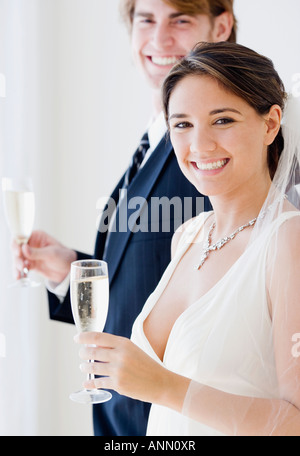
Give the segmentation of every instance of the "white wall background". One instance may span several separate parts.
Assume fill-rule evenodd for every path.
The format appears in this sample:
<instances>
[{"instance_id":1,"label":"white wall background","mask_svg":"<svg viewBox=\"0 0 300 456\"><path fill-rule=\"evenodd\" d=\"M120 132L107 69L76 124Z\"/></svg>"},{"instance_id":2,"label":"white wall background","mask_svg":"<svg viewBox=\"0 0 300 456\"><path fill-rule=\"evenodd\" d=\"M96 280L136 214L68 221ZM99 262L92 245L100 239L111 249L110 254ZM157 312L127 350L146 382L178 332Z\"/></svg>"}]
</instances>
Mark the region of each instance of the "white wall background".
<instances>
[{"instance_id":1,"label":"white wall background","mask_svg":"<svg viewBox=\"0 0 300 456\"><path fill-rule=\"evenodd\" d=\"M118 16L118 0L0 0L0 108L0 177L16 172L33 175L36 189L37 203L36 227L46 230L69 246L92 253L96 233L97 199L110 193L128 162L150 114L149 93L142 78L136 73L131 60L127 33ZM6 353L0 348L0 435L93 435L91 409L71 402L67 396L81 385L82 375L79 371L78 347L73 343L74 327L49 320L45 289L21 292L7 289L7 284L12 278L9 234L5 223L1 199L0 206L0 344L5 337ZM293 75L300 73L300 30L298 24L300 13L300 0L235 0L235 9L239 24L238 41L263 53L272 58L288 89L293 89ZM2 87L5 75L6 90Z\"/></svg>"}]
</instances>

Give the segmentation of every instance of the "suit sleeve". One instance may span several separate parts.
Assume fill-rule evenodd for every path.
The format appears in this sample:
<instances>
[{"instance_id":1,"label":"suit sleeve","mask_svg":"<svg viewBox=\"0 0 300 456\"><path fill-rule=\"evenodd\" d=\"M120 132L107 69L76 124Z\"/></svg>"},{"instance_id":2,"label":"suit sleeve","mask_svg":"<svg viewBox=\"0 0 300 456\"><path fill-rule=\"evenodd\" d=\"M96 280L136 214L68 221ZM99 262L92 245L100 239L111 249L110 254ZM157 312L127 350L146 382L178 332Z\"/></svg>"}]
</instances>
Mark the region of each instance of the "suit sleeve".
<instances>
[{"instance_id":1,"label":"suit sleeve","mask_svg":"<svg viewBox=\"0 0 300 456\"><path fill-rule=\"evenodd\" d=\"M70 289L68 291L63 302L60 302L57 296L49 291L48 292L49 311L51 320L60 321L66 323L74 324L74 320L72 314L70 298ZM78 260L91 258L91 256L77 251L77 258Z\"/></svg>"}]
</instances>

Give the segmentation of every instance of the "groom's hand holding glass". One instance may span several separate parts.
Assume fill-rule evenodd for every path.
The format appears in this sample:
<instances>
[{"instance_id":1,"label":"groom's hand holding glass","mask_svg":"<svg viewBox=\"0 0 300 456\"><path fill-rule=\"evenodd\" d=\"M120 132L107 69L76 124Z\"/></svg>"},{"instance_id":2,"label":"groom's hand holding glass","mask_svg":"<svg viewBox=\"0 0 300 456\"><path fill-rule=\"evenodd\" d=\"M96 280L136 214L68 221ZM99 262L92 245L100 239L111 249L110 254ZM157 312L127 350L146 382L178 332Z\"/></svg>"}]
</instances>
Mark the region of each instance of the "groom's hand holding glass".
<instances>
[{"instance_id":1,"label":"groom's hand holding glass","mask_svg":"<svg viewBox=\"0 0 300 456\"><path fill-rule=\"evenodd\" d=\"M61 283L69 273L71 263L77 259L77 255L75 251L64 246L54 238L43 231L38 230L33 232L27 244L20 246L15 240L12 247L13 249L14 262L17 278L20 277L22 269L25 265L29 270L34 270L53 283Z\"/></svg>"},{"instance_id":2,"label":"groom's hand holding glass","mask_svg":"<svg viewBox=\"0 0 300 456\"><path fill-rule=\"evenodd\" d=\"M3 200L6 220L15 244L19 246L20 254L22 251L22 247L27 244L33 229L35 214L35 196L33 188L33 180L29 177L3 177L2 182ZM39 283L35 282L29 278L28 274L29 270L26 262L23 262L22 266L19 271L17 282L10 285L16 287L34 287L39 285Z\"/></svg>"}]
</instances>

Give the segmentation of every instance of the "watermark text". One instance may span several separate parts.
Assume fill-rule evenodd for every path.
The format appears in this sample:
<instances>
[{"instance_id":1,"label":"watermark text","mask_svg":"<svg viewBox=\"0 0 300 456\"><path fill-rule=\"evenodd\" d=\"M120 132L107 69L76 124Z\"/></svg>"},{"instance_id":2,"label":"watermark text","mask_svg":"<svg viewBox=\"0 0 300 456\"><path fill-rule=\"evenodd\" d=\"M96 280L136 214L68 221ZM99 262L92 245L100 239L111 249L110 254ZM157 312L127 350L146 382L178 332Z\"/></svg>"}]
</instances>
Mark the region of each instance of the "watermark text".
<instances>
[{"instance_id":1,"label":"watermark text","mask_svg":"<svg viewBox=\"0 0 300 456\"><path fill-rule=\"evenodd\" d=\"M294 333L292 337L292 342L296 342L295 343L292 347L292 348L291 352L293 357L297 358L300 357L300 333Z\"/></svg>"},{"instance_id":2,"label":"watermark text","mask_svg":"<svg viewBox=\"0 0 300 456\"><path fill-rule=\"evenodd\" d=\"M101 233L110 232L116 232L125 233L129 231L133 233L141 232L160 233L171 233L175 231L185 222L194 216L204 211L204 197L200 196L196 198L188 197L181 198L177 196L170 198L165 196L161 197L152 197L148 200L140 196L135 196L128 199L126 189L119 191L119 203L117 204L113 198L102 197L98 199L96 207L98 213L97 222L97 228Z\"/></svg>"}]
</instances>

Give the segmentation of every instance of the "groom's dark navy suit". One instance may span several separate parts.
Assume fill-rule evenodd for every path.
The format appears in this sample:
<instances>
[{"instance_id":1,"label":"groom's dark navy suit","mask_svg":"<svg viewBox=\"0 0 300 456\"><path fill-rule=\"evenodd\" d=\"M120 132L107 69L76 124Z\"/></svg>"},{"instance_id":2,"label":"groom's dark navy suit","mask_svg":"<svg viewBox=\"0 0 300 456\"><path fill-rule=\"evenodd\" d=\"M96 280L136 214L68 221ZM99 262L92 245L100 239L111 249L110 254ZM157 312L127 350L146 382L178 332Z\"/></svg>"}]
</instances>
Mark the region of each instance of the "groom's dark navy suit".
<instances>
[{"instance_id":1,"label":"groom's dark navy suit","mask_svg":"<svg viewBox=\"0 0 300 456\"><path fill-rule=\"evenodd\" d=\"M109 312L104 332L130 337L133 323L148 297L155 288L170 260L170 246L173 232L184 220L184 201L188 205L193 202L192 206L185 206L189 217L196 215L196 197L199 204L201 196L185 177L180 170L167 135L152 153L146 163L140 170L128 188L128 192L119 209L122 215L126 214L130 227L124 230L124 219L122 230L109 233L106 247L107 232L97 234L94 257L106 260L109 268L110 290ZM150 405L121 396L114 392L111 401L93 407L94 427L95 435L106 436L118 435L123 436L145 435ZM52 319L73 323L70 305L69 294L61 305L56 297L49 292L50 315ZM124 175L111 196L118 203L120 189L124 179ZM159 201L166 204L158 219ZM204 198L204 210L210 210L209 200ZM78 252L78 258L87 258L88 255ZM175 220L180 214L180 220ZM182 202L182 210L179 209Z\"/></svg>"}]
</instances>

